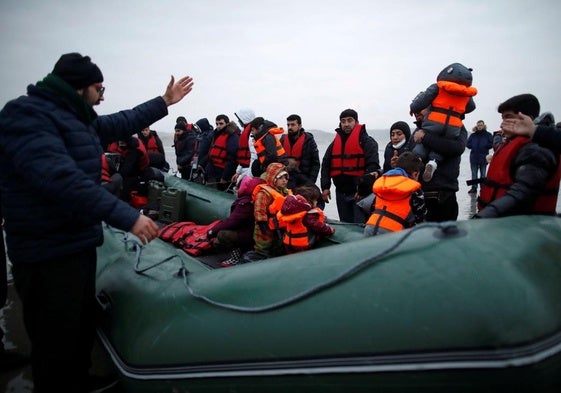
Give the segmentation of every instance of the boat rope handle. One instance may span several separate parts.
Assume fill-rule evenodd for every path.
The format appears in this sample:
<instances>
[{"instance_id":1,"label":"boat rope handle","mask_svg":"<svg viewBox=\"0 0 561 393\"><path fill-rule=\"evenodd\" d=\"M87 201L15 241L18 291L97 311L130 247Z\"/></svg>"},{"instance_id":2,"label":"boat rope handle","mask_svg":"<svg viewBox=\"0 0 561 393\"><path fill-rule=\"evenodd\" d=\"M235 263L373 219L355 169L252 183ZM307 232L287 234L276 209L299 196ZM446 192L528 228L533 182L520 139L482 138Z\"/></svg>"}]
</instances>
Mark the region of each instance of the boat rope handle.
<instances>
[{"instance_id":1,"label":"boat rope handle","mask_svg":"<svg viewBox=\"0 0 561 393\"><path fill-rule=\"evenodd\" d=\"M429 228L440 228L442 233L452 236L458 234L458 230L455 224L425 223L420 225L413 227L391 246L374 256L353 266L335 277L331 279L283 300L263 306L251 307L240 306L216 301L204 295L196 293L193 288L189 285L188 278L188 272L184 271L179 272L183 276L184 284L191 295L197 299L217 307L233 311L248 313L261 313L270 311L284 307L303 300L345 281L356 274L379 261L397 248L416 231Z\"/></svg>"},{"instance_id":2,"label":"boat rope handle","mask_svg":"<svg viewBox=\"0 0 561 393\"><path fill-rule=\"evenodd\" d=\"M134 262L135 260L134 271L139 274L142 274L147 271L158 266L175 258L179 258L181 261L182 266L183 262L180 257L176 254L168 257L154 264L144 268L140 269L139 265L140 265L142 251L146 247L138 241L133 239L129 239L125 236L123 240L124 244L132 244L135 252Z\"/></svg>"}]
</instances>

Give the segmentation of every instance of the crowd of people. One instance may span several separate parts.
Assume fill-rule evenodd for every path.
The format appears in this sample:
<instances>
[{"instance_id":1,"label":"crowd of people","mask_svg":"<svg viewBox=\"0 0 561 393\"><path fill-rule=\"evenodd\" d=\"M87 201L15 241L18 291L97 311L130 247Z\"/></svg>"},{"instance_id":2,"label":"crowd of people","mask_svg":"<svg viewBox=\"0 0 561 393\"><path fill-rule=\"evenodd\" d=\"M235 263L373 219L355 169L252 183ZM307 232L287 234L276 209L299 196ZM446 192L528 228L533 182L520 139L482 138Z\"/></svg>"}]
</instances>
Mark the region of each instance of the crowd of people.
<instances>
[{"instance_id":1,"label":"crowd of people","mask_svg":"<svg viewBox=\"0 0 561 393\"><path fill-rule=\"evenodd\" d=\"M377 140L370 136L355 110L346 108L340 114L333 139L321 160L313 134L303 129L301 116L292 114L286 118L287 134L283 128L245 108L235 112L238 124L222 113L215 118L215 128L204 118L191 124L182 116L176 119L174 142L177 168L182 178L227 191L235 183L238 192L229 216L206 234L219 246L232 251L222 267L311 249L320 237L333 235L334 229L326 223L323 207L332 201L331 186L335 187L335 201L341 222L364 224L366 237L398 231L426 221L452 221L458 219L457 191L461 156L467 146L471 151L472 179L470 192L476 194L480 185L478 219L521 214L555 214L561 171L561 131L552 124L553 116L541 118L539 100L529 93L511 97L497 107L502 118L501 131L491 135L480 120L470 137L463 123L464 115L475 108L471 69L454 62L439 73L436 82L411 101L410 112L415 118L416 129L412 131L406 121L398 120L389 128L390 140L384 151L384 164L380 165ZM87 57L73 52L60 57L52 71L42 81L28 87L27 95L8 102L0 113L0 186L4 229L16 289L22 301L24 322L32 347L31 360L35 392L82 392L88 390L90 355L93 343L96 249L103 241L101 221L134 234L145 244L157 237L158 225L129 203L141 183L160 179L169 168L162 142L150 125L168 114L167 107L180 101L194 88L191 78L171 79L163 94L129 110L99 117L93 108L104 100L103 72Z\"/></svg>"}]
</instances>

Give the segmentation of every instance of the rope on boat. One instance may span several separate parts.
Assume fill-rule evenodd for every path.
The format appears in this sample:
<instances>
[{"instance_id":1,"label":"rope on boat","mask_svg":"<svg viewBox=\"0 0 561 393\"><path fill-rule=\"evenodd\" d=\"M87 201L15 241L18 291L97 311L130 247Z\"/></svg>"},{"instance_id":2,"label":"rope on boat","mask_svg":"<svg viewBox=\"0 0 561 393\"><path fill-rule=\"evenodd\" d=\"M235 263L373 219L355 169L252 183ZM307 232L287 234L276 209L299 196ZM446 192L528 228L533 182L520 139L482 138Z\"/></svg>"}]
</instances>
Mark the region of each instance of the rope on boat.
<instances>
[{"instance_id":1,"label":"rope on boat","mask_svg":"<svg viewBox=\"0 0 561 393\"><path fill-rule=\"evenodd\" d=\"M144 268L140 270L139 264L140 266L141 256L142 252L145 247L143 244L136 240L125 237L122 241L126 244L131 243L133 247L135 252L135 256L134 261L135 259L134 271L139 274L142 274L147 271L169 261L175 258L179 258L181 260L181 264L184 268L183 260L182 262L181 258L176 254L168 257L154 264Z\"/></svg>"},{"instance_id":2,"label":"rope on boat","mask_svg":"<svg viewBox=\"0 0 561 393\"><path fill-rule=\"evenodd\" d=\"M240 306L221 302L211 299L204 295L196 293L190 286L188 282L188 272L183 267L179 274L183 275L184 284L191 295L195 298L217 307L233 311L248 313L261 313L270 311L284 307L306 299L338 284L346 280L377 262L399 247L408 238L416 231L429 228L437 228L441 229L443 233L453 236L457 233L457 227L453 224L444 225L440 223L426 223L414 227L406 233L396 242L385 250L372 257L353 266L332 279L285 299L265 306L249 307Z\"/></svg>"}]
</instances>

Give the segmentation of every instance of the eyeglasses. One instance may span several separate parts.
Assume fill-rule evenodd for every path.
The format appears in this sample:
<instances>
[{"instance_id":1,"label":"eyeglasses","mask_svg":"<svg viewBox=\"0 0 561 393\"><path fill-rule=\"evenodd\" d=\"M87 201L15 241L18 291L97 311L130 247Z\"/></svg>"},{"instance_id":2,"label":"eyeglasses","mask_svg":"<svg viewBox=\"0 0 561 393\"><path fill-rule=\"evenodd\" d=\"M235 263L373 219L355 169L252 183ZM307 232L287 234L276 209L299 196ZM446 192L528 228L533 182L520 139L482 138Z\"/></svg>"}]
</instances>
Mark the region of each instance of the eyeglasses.
<instances>
[{"instance_id":1,"label":"eyeglasses","mask_svg":"<svg viewBox=\"0 0 561 393\"><path fill-rule=\"evenodd\" d=\"M101 87L96 89L98 93L99 96L102 97L104 95L105 87L103 86Z\"/></svg>"}]
</instances>

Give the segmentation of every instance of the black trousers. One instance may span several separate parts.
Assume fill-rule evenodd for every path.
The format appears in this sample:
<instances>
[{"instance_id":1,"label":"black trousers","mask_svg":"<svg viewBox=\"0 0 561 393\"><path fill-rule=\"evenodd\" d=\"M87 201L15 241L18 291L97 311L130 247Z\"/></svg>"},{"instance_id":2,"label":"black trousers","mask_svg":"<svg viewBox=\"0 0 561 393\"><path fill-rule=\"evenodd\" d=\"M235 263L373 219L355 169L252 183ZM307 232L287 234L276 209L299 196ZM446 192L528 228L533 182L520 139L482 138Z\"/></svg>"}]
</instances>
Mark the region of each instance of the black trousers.
<instances>
[{"instance_id":1,"label":"black trousers","mask_svg":"<svg viewBox=\"0 0 561 393\"><path fill-rule=\"evenodd\" d=\"M92 248L81 252L36 263L15 263L12 270L16 289L22 301L24 324L31 343L31 359L33 378L36 393L47 392L85 392L85 384L91 363L91 352L93 347L95 332L94 318L95 310L95 293L96 249Z\"/></svg>"},{"instance_id":2,"label":"black trousers","mask_svg":"<svg viewBox=\"0 0 561 393\"><path fill-rule=\"evenodd\" d=\"M459 209L455 192L449 191L443 191L439 192L425 192L425 204L427 209L426 222L433 222L456 221L459 213Z\"/></svg>"}]
</instances>

